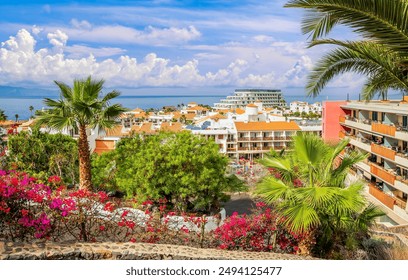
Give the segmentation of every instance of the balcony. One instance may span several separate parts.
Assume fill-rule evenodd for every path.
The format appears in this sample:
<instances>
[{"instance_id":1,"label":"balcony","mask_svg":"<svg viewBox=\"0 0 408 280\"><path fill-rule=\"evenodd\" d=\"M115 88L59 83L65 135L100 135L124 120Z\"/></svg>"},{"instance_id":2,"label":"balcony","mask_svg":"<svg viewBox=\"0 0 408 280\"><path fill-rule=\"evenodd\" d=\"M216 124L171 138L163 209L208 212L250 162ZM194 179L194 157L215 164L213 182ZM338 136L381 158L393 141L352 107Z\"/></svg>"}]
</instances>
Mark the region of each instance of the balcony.
<instances>
[{"instance_id":1,"label":"balcony","mask_svg":"<svg viewBox=\"0 0 408 280\"><path fill-rule=\"evenodd\" d=\"M371 127L370 122L369 120L358 120L357 118L346 115L344 125L362 130L371 131Z\"/></svg>"},{"instance_id":2,"label":"balcony","mask_svg":"<svg viewBox=\"0 0 408 280\"><path fill-rule=\"evenodd\" d=\"M372 131L375 132L387 135L394 136L395 136L396 128L394 125L383 124L381 123L372 123L371 126Z\"/></svg>"},{"instance_id":3,"label":"balcony","mask_svg":"<svg viewBox=\"0 0 408 280\"><path fill-rule=\"evenodd\" d=\"M383 204L389 208L393 210L396 203L396 199L393 197L387 194L376 188L373 184L369 184L369 193Z\"/></svg>"},{"instance_id":4,"label":"balcony","mask_svg":"<svg viewBox=\"0 0 408 280\"><path fill-rule=\"evenodd\" d=\"M248 137L240 137L239 136L238 141L250 141L250 138Z\"/></svg>"},{"instance_id":5,"label":"balcony","mask_svg":"<svg viewBox=\"0 0 408 280\"><path fill-rule=\"evenodd\" d=\"M396 151L393 150L377 144L371 143L371 152L379 155L385 158L387 158L393 161L395 161Z\"/></svg>"},{"instance_id":6,"label":"balcony","mask_svg":"<svg viewBox=\"0 0 408 280\"><path fill-rule=\"evenodd\" d=\"M384 181L394 186L396 175L389 172L377 165L373 163L372 163L370 168L370 172L374 175L378 177Z\"/></svg>"}]
</instances>

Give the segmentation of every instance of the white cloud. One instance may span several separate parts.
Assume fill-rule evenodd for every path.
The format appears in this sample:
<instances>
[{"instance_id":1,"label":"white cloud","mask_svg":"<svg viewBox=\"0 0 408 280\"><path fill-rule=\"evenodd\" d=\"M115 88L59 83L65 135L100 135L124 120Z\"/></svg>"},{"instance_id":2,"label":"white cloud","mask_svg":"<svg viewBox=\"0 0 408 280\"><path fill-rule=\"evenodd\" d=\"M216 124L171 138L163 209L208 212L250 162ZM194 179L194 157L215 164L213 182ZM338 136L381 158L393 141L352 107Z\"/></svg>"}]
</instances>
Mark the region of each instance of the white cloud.
<instances>
[{"instance_id":1,"label":"white cloud","mask_svg":"<svg viewBox=\"0 0 408 280\"><path fill-rule=\"evenodd\" d=\"M313 66L312 61L310 57L306 55L304 55L298 60L292 68L285 73L282 81L281 82L288 85L289 86L301 86L305 84L307 75L312 68Z\"/></svg>"},{"instance_id":2,"label":"white cloud","mask_svg":"<svg viewBox=\"0 0 408 280\"><path fill-rule=\"evenodd\" d=\"M92 26L88 21L84 20L80 21L74 18L70 22L73 27L79 29L91 29L92 27Z\"/></svg>"},{"instance_id":3,"label":"white cloud","mask_svg":"<svg viewBox=\"0 0 408 280\"><path fill-rule=\"evenodd\" d=\"M194 86L271 87L300 86L304 85L306 77L312 66L312 59L307 55L288 57L277 51L281 48L262 48L254 49L238 45L230 45L219 48L217 52L202 53L201 57L174 64L171 60L159 57L154 53L147 54L144 58L139 61L135 58L124 54L126 50L115 48L95 48L77 44L70 46L68 42L68 35L59 30L47 34L50 46L46 48L36 49L36 41L28 30L22 29L17 34L1 44L0 51L0 84L9 85L25 83L34 83L47 86L51 85L53 80L59 80L69 83L75 78L91 75L102 78L107 79L107 86L114 87L169 86L181 86L190 87ZM199 58L217 60L218 64L210 70L200 72L199 67L202 68ZM122 55L116 59L105 57ZM347 76L342 78L349 80ZM219 57L223 54L224 58Z\"/></svg>"},{"instance_id":4,"label":"white cloud","mask_svg":"<svg viewBox=\"0 0 408 280\"><path fill-rule=\"evenodd\" d=\"M110 25L92 26L89 22L84 20L80 21L72 18L70 27L58 26L60 27L47 27L43 28L48 32L51 32L56 29L60 30L69 36L70 39L83 42L111 43L120 44L152 45L159 46L177 45L182 44L200 37L201 33L192 25L182 28L174 27L164 28L160 28L149 26L142 30L137 29L121 25Z\"/></svg>"},{"instance_id":5,"label":"white cloud","mask_svg":"<svg viewBox=\"0 0 408 280\"><path fill-rule=\"evenodd\" d=\"M47 37L49 40L50 44L54 46L54 49L58 52L62 52L66 44L68 39L68 35L61 31L62 30L57 30L53 33L49 33L48 32Z\"/></svg>"}]
</instances>

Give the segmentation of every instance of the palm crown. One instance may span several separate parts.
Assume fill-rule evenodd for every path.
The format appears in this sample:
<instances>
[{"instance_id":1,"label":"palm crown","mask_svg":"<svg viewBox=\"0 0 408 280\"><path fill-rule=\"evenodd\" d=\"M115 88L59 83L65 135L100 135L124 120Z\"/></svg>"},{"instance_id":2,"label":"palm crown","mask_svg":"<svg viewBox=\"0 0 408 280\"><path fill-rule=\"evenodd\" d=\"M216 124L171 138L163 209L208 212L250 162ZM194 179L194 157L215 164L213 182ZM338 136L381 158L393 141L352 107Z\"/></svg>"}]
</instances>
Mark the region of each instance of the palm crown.
<instances>
[{"instance_id":1,"label":"palm crown","mask_svg":"<svg viewBox=\"0 0 408 280\"><path fill-rule=\"evenodd\" d=\"M347 153L343 155L343 159L339 161L339 156L348 143L346 139L335 146L326 145L322 139L314 135L301 134L293 137L293 151L286 155L267 157L260 162L266 166L272 168L275 176L270 176L264 179L257 187L257 193L267 201L275 206L284 219L287 226L295 232L307 232L316 231L323 232L322 239L330 239L340 232L354 233L366 230L375 217L383 214L371 205L367 206L362 193L363 183L359 181L350 182L346 185L346 178L352 165L364 159L364 155L356 153Z\"/></svg>"},{"instance_id":2,"label":"palm crown","mask_svg":"<svg viewBox=\"0 0 408 280\"><path fill-rule=\"evenodd\" d=\"M302 32L309 35L312 40L310 46L325 44L332 44L338 47L327 54L319 61L310 74L307 89L309 95L316 96L333 77L348 71L352 71L369 76L363 88L363 98L370 99L377 94L385 96L388 89L394 89L406 92L408 88L407 76L408 72L408 1L402 0L291 0L284 6L307 9L307 13L302 22ZM354 31L362 36L365 40L355 41L341 41L321 38L327 36L334 27L340 24L348 26Z\"/></svg>"},{"instance_id":3,"label":"palm crown","mask_svg":"<svg viewBox=\"0 0 408 280\"><path fill-rule=\"evenodd\" d=\"M116 91L112 91L103 96L101 94L103 88L104 80L93 80L90 76L86 79L82 80L74 80L72 88L61 82L55 81L60 90L60 100L54 100L47 97L43 102L50 108L43 112L38 112L37 126L44 124L50 127L59 130L66 128L77 128L79 132L78 144L80 164L80 186L83 188L90 188L92 184L91 180L90 153L86 129L90 127L98 129L110 128L115 124L115 120L125 109L121 105L117 104L110 105L110 101L121 94Z\"/></svg>"}]
</instances>

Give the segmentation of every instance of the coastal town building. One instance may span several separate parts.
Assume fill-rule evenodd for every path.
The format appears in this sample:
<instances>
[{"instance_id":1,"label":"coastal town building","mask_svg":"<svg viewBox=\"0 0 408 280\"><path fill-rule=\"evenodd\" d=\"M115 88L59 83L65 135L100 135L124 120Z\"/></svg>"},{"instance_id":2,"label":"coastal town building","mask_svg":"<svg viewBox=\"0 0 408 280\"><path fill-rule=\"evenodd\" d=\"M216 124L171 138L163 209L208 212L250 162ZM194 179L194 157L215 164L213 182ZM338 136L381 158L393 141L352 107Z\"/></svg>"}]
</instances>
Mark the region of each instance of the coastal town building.
<instances>
[{"instance_id":1,"label":"coastal town building","mask_svg":"<svg viewBox=\"0 0 408 280\"><path fill-rule=\"evenodd\" d=\"M278 107L282 107L286 106L286 103L282 96L281 90L277 89L236 89L233 95L228 96L224 99L221 99L220 102L214 104L214 109L228 109L245 108L249 104L257 102L262 102L263 106L271 108Z\"/></svg>"},{"instance_id":2,"label":"coastal town building","mask_svg":"<svg viewBox=\"0 0 408 280\"><path fill-rule=\"evenodd\" d=\"M401 100L372 101L368 102L358 101L325 101L323 107L323 138L327 141L333 141L341 139L349 139L348 151L354 150L366 154L367 158L355 166L357 175L367 180L367 195L372 202L380 206L387 214L388 218L386 222L390 224L408 224L408 209L407 205L408 191L408 96Z\"/></svg>"},{"instance_id":3,"label":"coastal town building","mask_svg":"<svg viewBox=\"0 0 408 280\"><path fill-rule=\"evenodd\" d=\"M299 101L294 101L290 103L289 109L291 113L295 113L296 112L309 114L310 113L321 114L322 110L322 106L320 102L316 102L312 104L307 103L309 102Z\"/></svg>"}]
</instances>

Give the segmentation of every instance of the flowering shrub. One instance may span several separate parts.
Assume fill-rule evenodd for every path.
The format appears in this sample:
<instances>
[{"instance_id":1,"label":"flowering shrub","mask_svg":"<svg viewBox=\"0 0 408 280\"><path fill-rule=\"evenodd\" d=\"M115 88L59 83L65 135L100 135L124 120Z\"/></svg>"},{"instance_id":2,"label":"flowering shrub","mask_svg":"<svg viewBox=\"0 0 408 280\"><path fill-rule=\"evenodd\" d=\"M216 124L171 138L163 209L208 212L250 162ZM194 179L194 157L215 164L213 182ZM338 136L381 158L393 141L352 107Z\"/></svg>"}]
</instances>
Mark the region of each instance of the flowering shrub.
<instances>
[{"instance_id":1,"label":"flowering shrub","mask_svg":"<svg viewBox=\"0 0 408 280\"><path fill-rule=\"evenodd\" d=\"M93 192L85 190L68 191L64 186L60 186L61 181L59 177L55 176L50 177L47 181L52 187L40 183L34 178L25 173L13 171L0 171L0 238L15 240L48 239L55 240L72 240L93 242L97 241L128 242L169 242L187 244L203 244L203 235L201 231L191 231L190 229L194 226L200 230L205 223L205 218L181 214L181 220L174 219L176 213L167 210L167 199L160 199L156 202L149 200L141 203L142 210L121 207L120 201L112 201L105 192Z\"/></svg>"},{"instance_id":2,"label":"flowering shrub","mask_svg":"<svg viewBox=\"0 0 408 280\"><path fill-rule=\"evenodd\" d=\"M164 198L157 200L148 200L138 203L134 200L131 202L140 205L140 209L129 207L123 207L120 200L113 200L104 192L93 192L85 190L67 190L56 177L51 177L48 181L53 187L39 183L36 179L24 173L0 170L0 238L27 241L34 239L41 239L57 241L68 240L91 242L107 241L116 242L132 242L169 243L205 247L217 247L223 249L259 251L269 251L291 253L297 253L299 244L305 238L291 233L282 226L282 221L278 220L274 212L263 203L258 203L254 214L239 216L235 213L213 232L205 228L209 217L183 213L177 213L168 208L168 201Z\"/></svg>"},{"instance_id":3,"label":"flowering shrub","mask_svg":"<svg viewBox=\"0 0 408 280\"><path fill-rule=\"evenodd\" d=\"M268 251L297 254L299 247L299 243L303 240L304 236L297 235L290 232L282 226L284 222L277 218L277 216L265 203L260 202L256 204L256 208L253 214L239 216L236 212L223 223L223 225L217 228L214 233L215 239L219 241L219 248L222 249L236 250L240 249L250 251Z\"/></svg>"}]
</instances>

